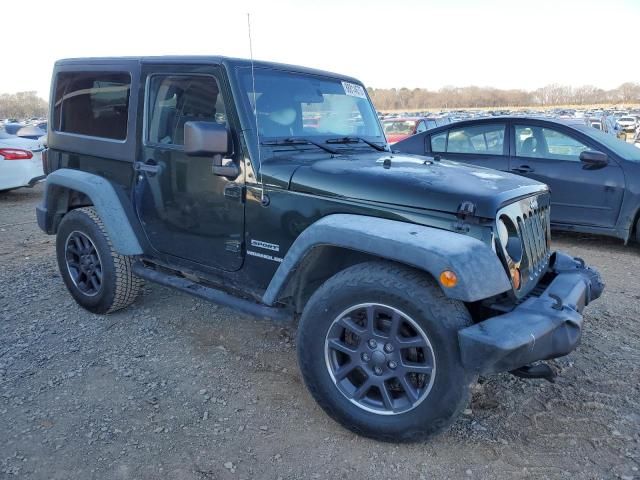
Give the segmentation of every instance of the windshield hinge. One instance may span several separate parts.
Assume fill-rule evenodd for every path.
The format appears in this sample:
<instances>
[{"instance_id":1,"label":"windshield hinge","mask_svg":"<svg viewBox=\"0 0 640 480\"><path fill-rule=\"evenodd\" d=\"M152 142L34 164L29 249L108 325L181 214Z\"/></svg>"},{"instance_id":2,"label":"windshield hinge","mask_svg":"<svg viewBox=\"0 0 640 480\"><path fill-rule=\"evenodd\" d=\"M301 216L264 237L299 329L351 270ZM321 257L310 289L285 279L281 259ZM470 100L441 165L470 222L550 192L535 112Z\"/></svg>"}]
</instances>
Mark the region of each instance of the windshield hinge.
<instances>
[{"instance_id":1,"label":"windshield hinge","mask_svg":"<svg viewBox=\"0 0 640 480\"><path fill-rule=\"evenodd\" d=\"M459 206L457 212L457 217L462 219L466 218L470 216L475 216L476 210L476 206L473 202L469 201L463 201Z\"/></svg>"}]
</instances>

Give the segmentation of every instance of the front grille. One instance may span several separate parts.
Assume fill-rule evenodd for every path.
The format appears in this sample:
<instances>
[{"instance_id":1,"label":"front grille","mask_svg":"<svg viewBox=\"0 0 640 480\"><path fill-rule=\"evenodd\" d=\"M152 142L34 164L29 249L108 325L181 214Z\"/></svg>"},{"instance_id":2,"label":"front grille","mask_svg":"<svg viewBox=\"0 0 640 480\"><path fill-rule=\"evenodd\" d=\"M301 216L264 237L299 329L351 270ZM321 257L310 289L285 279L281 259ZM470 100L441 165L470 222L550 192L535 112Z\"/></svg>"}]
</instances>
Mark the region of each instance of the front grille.
<instances>
[{"instance_id":1,"label":"front grille","mask_svg":"<svg viewBox=\"0 0 640 480\"><path fill-rule=\"evenodd\" d=\"M550 248L550 210L549 195L546 193L535 196L524 198L502 208L497 215L498 220L505 217L517 228L517 235L521 244L520 256L514 258L503 248L501 252L508 275L511 268L519 268L522 281L520 289L514 293L519 297L524 297L534 288L539 278L546 271L551 253Z\"/></svg>"},{"instance_id":2,"label":"front grille","mask_svg":"<svg viewBox=\"0 0 640 480\"><path fill-rule=\"evenodd\" d=\"M549 213L549 205L541 207L533 208L517 217L517 222L526 255L529 278L531 280L546 269L550 252L550 244L549 232L550 228Z\"/></svg>"}]
</instances>

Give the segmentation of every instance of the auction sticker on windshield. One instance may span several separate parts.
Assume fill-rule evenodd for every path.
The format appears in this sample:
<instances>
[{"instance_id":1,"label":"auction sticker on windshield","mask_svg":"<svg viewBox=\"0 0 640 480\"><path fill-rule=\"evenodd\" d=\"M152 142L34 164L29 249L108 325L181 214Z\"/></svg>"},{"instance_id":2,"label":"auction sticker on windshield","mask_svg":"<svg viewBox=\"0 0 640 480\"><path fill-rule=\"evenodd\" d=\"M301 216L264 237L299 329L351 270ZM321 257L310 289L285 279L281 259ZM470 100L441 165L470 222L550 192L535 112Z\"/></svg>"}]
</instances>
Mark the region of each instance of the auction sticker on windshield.
<instances>
[{"instance_id":1,"label":"auction sticker on windshield","mask_svg":"<svg viewBox=\"0 0 640 480\"><path fill-rule=\"evenodd\" d=\"M342 84L346 95L361 98L366 98L366 94L363 87L360 85L343 81L342 80Z\"/></svg>"}]
</instances>

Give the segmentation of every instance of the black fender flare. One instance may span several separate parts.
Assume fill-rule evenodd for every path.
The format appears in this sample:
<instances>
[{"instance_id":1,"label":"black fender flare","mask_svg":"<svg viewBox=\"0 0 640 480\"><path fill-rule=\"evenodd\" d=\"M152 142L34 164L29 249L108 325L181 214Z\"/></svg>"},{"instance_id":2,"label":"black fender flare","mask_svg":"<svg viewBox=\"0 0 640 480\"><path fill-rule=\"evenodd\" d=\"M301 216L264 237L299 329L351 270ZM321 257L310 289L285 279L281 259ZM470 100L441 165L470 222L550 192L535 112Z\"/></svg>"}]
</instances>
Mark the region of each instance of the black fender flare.
<instances>
[{"instance_id":1,"label":"black fender flare","mask_svg":"<svg viewBox=\"0 0 640 480\"><path fill-rule=\"evenodd\" d=\"M48 233L55 233L52 229L52 216L56 214L53 208L56 204L56 186L80 192L84 194L90 199L98 214L103 222L115 250L122 255L141 255L143 251L137 236L131 225L120 198L113 186L106 178L78 170L62 168L51 173L47 176L46 183L45 197L37 209L38 222L41 228Z\"/></svg>"},{"instance_id":2,"label":"black fender flare","mask_svg":"<svg viewBox=\"0 0 640 480\"><path fill-rule=\"evenodd\" d=\"M322 218L305 229L294 242L286 254L263 296L263 302L268 305L274 305L293 274L304 258L313 248L324 245L335 246L375 255L381 258L399 262L427 272L439 283L440 274L446 270L454 270L458 279L457 285L451 288L441 287L447 297L467 302L478 301L510 290L512 286L504 268L497 255L489 246L477 239L450 231L388 219L348 214L333 214Z\"/></svg>"}]
</instances>

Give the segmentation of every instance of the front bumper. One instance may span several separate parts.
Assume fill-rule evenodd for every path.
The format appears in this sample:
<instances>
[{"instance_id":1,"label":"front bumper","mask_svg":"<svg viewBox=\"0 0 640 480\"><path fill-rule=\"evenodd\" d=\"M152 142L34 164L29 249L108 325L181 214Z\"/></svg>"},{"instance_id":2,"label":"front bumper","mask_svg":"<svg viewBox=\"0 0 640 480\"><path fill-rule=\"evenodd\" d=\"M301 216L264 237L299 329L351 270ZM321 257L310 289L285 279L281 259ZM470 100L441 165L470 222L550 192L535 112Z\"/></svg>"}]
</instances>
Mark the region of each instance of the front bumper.
<instances>
[{"instance_id":1,"label":"front bumper","mask_svg":"<svg viewBox=\"0 0 640 480\"><path fill-rule=\"evenodd\" d=\"M481 374L509 371L536 361L564 356L576 348L580 340L583 319L581 313L585 306L602 294L604 285L598 272L594 269L585 265L582 260L573 258L557 251L552 258L547 276L552 279L545 290L540 296L528 298L508 313L491 318L459 331L458 334L462 363L469 370Z\"/></svg>"}]
</instances>

